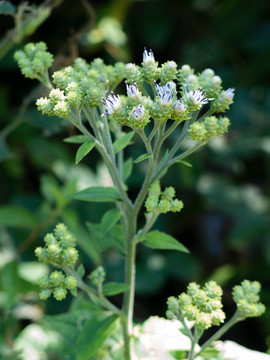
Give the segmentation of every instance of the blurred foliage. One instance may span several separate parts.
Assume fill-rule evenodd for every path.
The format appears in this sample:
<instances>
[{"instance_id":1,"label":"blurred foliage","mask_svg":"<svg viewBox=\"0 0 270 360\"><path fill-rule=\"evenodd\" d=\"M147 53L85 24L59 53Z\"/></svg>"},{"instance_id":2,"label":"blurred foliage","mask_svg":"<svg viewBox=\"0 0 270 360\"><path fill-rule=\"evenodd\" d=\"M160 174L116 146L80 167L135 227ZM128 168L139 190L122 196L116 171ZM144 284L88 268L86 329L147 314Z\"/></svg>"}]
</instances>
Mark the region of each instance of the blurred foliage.
<instances>
[{"instance_id":1,"label":"blurred foliage","mask_svg":"<svg viewBox=\"0 0 270 360\"><path fill-rule=\"evenodd\" d=\"M108 206L67 200L66 193L108 181L108 176L94 149L78 166L74 164L77 145L63 142L64 138L74 134L74 129L59 119L43 117L35 110L35 99L46 92L44 88L22 77L13 59L13 52L21 47L18 43L23 41L45 41L50 51L56 55L55 69L68 65L79 55L90 61L95 57L101 57L109 64L117 60L141 63L144 46L153 50L158 61L174 60L179 64L189 64L198 71L211 66L224 80L224 87L236 87L235 103L230 112L231 130L227 138L213 138L205 149L188 158L193 167L180 164L168 172L165 185L173 185L186 206L179 219L177 214L159 217L158 229L169 233L177 238L190 249L191 254L159 252L138 248L137 291L135 315L139 321L154 313L164 316L167 297L181 292L189 281L203 282L212 278L225 287L225 310L231 311L226 290L243 279L258 280L262 283L262 301L270 308L270 128L270 70L269 66L270 42L269 0L244 2L240 0L146 0L142 1L122 0L45 1L50 9L46 20L13 42L0 61L0 272L0 313L3 320L0 326L0 357L17 359L16 350L24 340L31 345L29 338L34 334L44 341L38 349L40 358L58 359L60 342L55 343L55 335L46 324L31 324L41 318L45 310L49 314L58 314L67 310L70 301L60 305L53 300L41 304L37 297L36 275L48 271L35 261L34 248L59 220L65 221L78 238L83 262L91 270L94 264L87 247L89 228L85 224L99 222ZM229 332L227 337L249 347L263 351L270 347L270 310L262 318L247 321ZM109 281L123 281L123 260L121 256L107 249L104 260ZM0 6L0 29L3 47L14 31L14 7L5 12ZM130 179L129 188L136 193L144 171L143 164L135 168L137 176ZM139 148L129 147L130 155L135 158L142 152ZM119 303L119 297L114 296L115 303Z\"/></svg>"}]
</instances>

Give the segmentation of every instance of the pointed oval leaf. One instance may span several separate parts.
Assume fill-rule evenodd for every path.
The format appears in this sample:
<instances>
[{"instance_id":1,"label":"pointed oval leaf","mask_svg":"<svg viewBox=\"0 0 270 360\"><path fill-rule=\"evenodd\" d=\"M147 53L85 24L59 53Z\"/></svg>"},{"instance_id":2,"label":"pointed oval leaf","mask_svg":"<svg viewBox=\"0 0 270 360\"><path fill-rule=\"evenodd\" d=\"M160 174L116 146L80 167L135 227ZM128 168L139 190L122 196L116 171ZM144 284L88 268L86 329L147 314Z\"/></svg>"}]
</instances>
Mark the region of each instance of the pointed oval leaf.
<instances>
[{"instance_id":1,"label":"pointed oval leaf","mask_svg":"<svg viewBox=\"0 0 270 360\"><path fill-rule=\"evenodd\" d=\"M65 142L69 143L82 144L88 140L88 139L86 135L74 135L76 136L72 136L64 139Z\"/></svg>"},{"instance_id":2,"label":"pointed oval leaf","mask_svg":"<svg viewBox=\"0 0 270 360\"><path fill-rule=\"evenodd\" d=\"M93 141L87 141L81 145L78 150L76 154L75 163L78 164L83 158L84 157L92 150L95 145L95 142Z\"/></svg>"},{"instance_id":3,"label":"pointed oval leaf","mask_svg":"<svg viewBox=\"0 0 270 360\"><path fill-rule=\"evenodd\" d=\"M143 161L152 156L151 154L147 153L145 154L143 154L136 159L135 158L134 163L138 163L142 161Z\"/></svg>"},{"instance_id":4,"label":"pointed oval leaf","mask_svg":"<svg viewBox=\"0 0 270 360\"><path fill-rule=\"evenodd\" d=\"M8 206L4 206L0 207L0 226L21 227L25 228L29 227L33 227L35 224L35 219L32 215L31 213L24 209L16 206L6 205Z\"/></svg>"},{"instance_id":5,"label":"pointed oval leaf","mask_svg":"<svg viewBox=\"0 0 270 360\"><path fill-rule=\"evenodd\" d=\"M100 187L96 186L94 187L90 187L76 193L67 195L67 197L76 200L95 202L112 202L121 201L120 195L119 193L115 188L111 187Z\"/></svg>"},{"instance_id":6,"label":"pointed oval leaf","mask_svg":"<svg viewBox=\"0 0 270 360\"><path fill-rule=\"evenodd\" d=\"M184 252L188 253L189 252L187 248L176 240L176 239L169 235L165 233L163 233L159 231L153 231L148 233L143 237L142 242L146 247L154 249L171 250L175 250Z\"/></svg>"},{"instance_id":7,"label":"pointed oval leaf","mask_svg":"<svg viewBox=\"0 0 270 360\"><path fill-rule=\"evenodd\" d=\"M111 296L124 292L130 288L130 285L124 283L112 282L108 282L110 283L106 283L103 287L103 294L107 296Z\"/></svg>"},{"instance_id":8,"label":"pointed oval leaf","mask_svg":"<svg viewBox=\"0 0 270 360\"><path fill-rule=\"evenodd\" d=\"M131 140L134 135L134 131L131 131L115 141L113 145L113 149L115 154L123 149L127 146L128 146Z\"/></svg>"},{"instance_id":9,"label":"pointed oval leaf","mask_svg":"<svg viewBox=\"0 0 270 360\"><path fill-rule=\"evenodd\" d=\"M179 160L178 163L180 163L188 167L193 167L191 166L193 165L188 162L183 160Z\"/></svg>"},{"instance_id":10,"label":"pointed oval leaf","mask_svg":"<svg viewBox=\"0 0 270 360\"><path fill-rule=\"evenodd\" d=\"M123 169L123 181L127 180L130 175L131 175L132 171L133 164L133 160L134 159L130 158L124 162Z\"/></svg>"},{"instance_id":11,"label":"pointed oval leaf","mask_svg":"<svg viewBox=\"0 0 270 360\"><path fill-rule=\"evenodd\" d=\"M77 355L76 360L83 360L90 359L97 351L108 337L113 334L117 327L117 322L118 318L115 314L104 318L100 322L100 317L92 316L90 320L86 322L79 336L77 344Z\"/></svg>"},{"instance_id":12,"label":"pointed oval leaf","mask_svg":"<svg viewBox=\"0 0 270 360\"><path fill-rule=\"evenodd\" d=\"M116 224L119 219L121 214L120 210L116 209L110 209L110 210L106 212L102 218L101 223L101 231L103 236Z\"/></svg>"}]
</instances>

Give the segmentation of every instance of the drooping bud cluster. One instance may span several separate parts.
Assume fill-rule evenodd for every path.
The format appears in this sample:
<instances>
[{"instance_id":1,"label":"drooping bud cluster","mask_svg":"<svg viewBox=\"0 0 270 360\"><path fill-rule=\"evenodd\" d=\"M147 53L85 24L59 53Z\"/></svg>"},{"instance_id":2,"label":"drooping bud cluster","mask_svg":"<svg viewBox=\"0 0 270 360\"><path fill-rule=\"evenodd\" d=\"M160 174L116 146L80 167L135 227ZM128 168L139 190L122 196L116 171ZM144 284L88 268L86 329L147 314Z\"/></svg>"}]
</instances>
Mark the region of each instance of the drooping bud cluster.
<instances>
[{"instance_id":1,"label":"drooping bud cluster","mask_svg":"<svg viewBox=\"0 0 270 360\"><path fill-rule=\"evenodd\" d=\"M75 277L71 276L65 276L64 272L59 271L55 271L51 273L49 277L43 277L39 279L39 285L41 289L39 296L41 300L45 300L50 297L51 294L53 294L54 298L59 301L65 299L68 291L69 289L73 295L76 290L77 286L77 282Z\"/></svg>"},{"instance_id":2,"label":"drooping bud cluster","mask_svg":"<svg viewBox=\"0 0 270 360\"><path fill-rule=\"evenodd\" d=\"M167 187L162 193L159 181L156 181L150 186L147 198L145 204L146 209L148 213L166 213L170 211L175 212L180 212L183 207L183 202L179 200L174 198L175 196L175 189L172 187Z\"/></svg>"},{"instance_id":3,"label":"drooping bud cluster","mask_svg":"<svg viewBox=\"0 0 270 360\"><path fill-rule=\"evenodd\" d=\"M106 275L104 268L102 266L98 266L95 270L93 270L89 276L90 279L92 283L98 286L98 285L103 283L105 279Z\"/></svg>"},{"instance_id":4,"label":"drooping bud cluster","mask_svg":"<svg viewBox=\"0 0 270 360\"><path fill-rule=\"evenodd\" d=\"M227 132L230 122L228 118L226 117L221 117L217 118L216 116L210 116L205 118L203 122L194 122L194 123L190 125L190 127L188 131L189 135L192 139L201 143L203 143L213 136L220 136Z\"/></svg>"},{"instance_id":5,"label":"drooping bud cluster","mask_svg":"<svg viewBox=\"0 0 270 360\"><path fill-rule=\"evenodd\" d=\"M35 253L39 261L61 268L65 266L73 266L77 260L78 256L78 252L75 248L75 239L64 224L57 224L53 233L49 233L44 237L45 247L36 247ZM73 295L76 295L77 281L73 276L66 276L62 271L53 271L49 277L42 277L39 281L39 285L41 289L40 295L40 299L46 300L52 293L56 300L64 300L69 289Z\"/></svg>"},{"instance_id":6,"label":"drooping bud cluster","mask_svg":"<svg viewBox=\"0 0 270 360\"><path fill-rule=\"evenodd\" d=\"M223 306L221 302L222 290L214 281L209 281L202 289L197 283L189 283L186 293L182 293L178 298L174 297L169 297L167 303L168 306L167 317L172 319L175 318L184 317L189 321L193 321L196 327L201 330L205 330L215 325L219 325L225 321L225 315L222 309Z\"/></svg>"},{"instance_id":7,"label":"drooping bud cluster","mask_svg":"<svg viewBox=\"0 0 270 360\"><path fill-rule=\"evenodd\" d=\"M44 237L45 247L38 247L35 249L35 253L38 258L38 260L44 263L50 264L56 267L61 267L65 265L69 266L73 266L76 262L78 258L78 253L75 247L75 239L72 234L68 231L66 226L63 224L58 224L55 228L53 233L49 233Z\"/></svg>"},{"instance_id":8,"label":"drooping bud cluster","mask_svg":"<svg viewBox=\"0 0 270 360\"><path fill-rule=\"evenodd\" d=\"M41 80L41 79L47 71L50 66L52 65L53 61L53 56L47 51L47 47L44 42L40 42L36 44L32 43L29 43L25 46L23 51L16 51L14 57L17 62L23 75L28 78L34 79L35 78Z\"/></svg>"},{"instance_id":9,"label":"drooping bud cluster","mask_svg":"<svg viewBox=\"0 0 270 360\"><path fill-rule=\"evenodd\" d=\"M261 288L260 282L254 281L252 282L248 280L245 280L240 283L242 284L234 287L232 292L233 298L236 303L239 315L240 318L255 317L262 315L265 311L265 307L260 301L259 293Z\"/></svg>"}]
</instances>

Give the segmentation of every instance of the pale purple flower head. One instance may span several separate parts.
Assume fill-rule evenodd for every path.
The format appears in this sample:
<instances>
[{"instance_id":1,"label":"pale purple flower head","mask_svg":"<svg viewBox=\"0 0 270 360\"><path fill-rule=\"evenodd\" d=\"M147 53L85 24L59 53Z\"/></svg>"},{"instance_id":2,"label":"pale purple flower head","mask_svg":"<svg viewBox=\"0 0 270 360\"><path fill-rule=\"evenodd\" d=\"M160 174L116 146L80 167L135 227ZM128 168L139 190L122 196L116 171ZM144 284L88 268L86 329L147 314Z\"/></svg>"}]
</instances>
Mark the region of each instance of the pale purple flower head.
<instances>
[{"instance_id":1,"label":"pale purple flower head","mask_svg":"<svg viewBox=\"0 0 270 360\"><path fill-rule=\"evenodd\" d=\"M105 111L103 115L109 115L113 114L119 110L121 108L122 104L121 100L119 95L117 95L113 92L111 92L111 96L107 91L106 93L108 97L106 98L108 99L103 98L102 100L103 106L104 104Z\"/></svg>"},{"instance_id":2,"label":"pale purple flower head","mask_svg":"<svg viewBox=\"0 0 270 360\"><path fill-rule=\"evenodd\" d=\"M223 95L231 100L233 100L235 94L234 93L235 89L234 88L231 88L227 89L227 90L223 92Z\"/></svg>"},{"instance_id":3,"label":"pale purple flower head","mask_svg":"<svg viewBox=\"0 0 270 360\"><path fill-rule=\"evenodd\" d=\"M212 99L206 98L206 96L205 92L201 91L201 89L194 90L192 91L188 91L188 89L186 89L185 97L188 104L199 108L203 105L208 103L210 100L214 100Z\"/></svg>"},{"instance_id":4,"label":"pale purple flower head","mask_svg":"<svg viewBox=\"0 0 270 360\"><path fill-rule=\"evenodd\" d=\"M143 105L139 105L133 109L131 113L132 117L136 120L139 120L143 118L145 114L145 109Z\"/></svg>"},{"instance_id":5,"label":"pale purple flower head","mask_svg":"<svg viewBox=\"0 0 270 360\"><path fill-rule=\"evenodd\" d=\"M128 98L129 97L133 99L134 99L140 96L141 94L138 89L137 85L133 80L133 85L128 85L127 81L125 82L126 86Z\"/></svg>"},{"instance_id":6,"label":"pale purple flower head","mask_svg":"<svg viewBox=\"0 0 270 360\"><path fill-rule=\"evenodd\" d=\"M181 114L185 112L187 108L182 102L181 100L176 100L173 107L174 107L175 113L177 114Z\"/></svg>"},{"instance_id":7,"label":"pale purple flower head","mask_svg":"<svg viewBox=\"0 0 270 360\"><path fill-rule=\"evenodd\" d=\"M159 100L160 104L170 106L172 103L175 92L176 86L174 82L170 81L171 82L168 82L163 86L160 85L155 82L155 84L159 98Z\"/></svg>"},{"instance_id":8,"label":"pale purple flower head","mask_svg":"<svg viewBox=\"0 0 270 360\"><path fill-rule=\"evenodd\" d=\"M155 63L155 60L154 55L151 49L150 49L149 53L146 49L147 48L144 48L143 57L143 62L144 64L151 63Z\"/></svg>"}]
</instances>

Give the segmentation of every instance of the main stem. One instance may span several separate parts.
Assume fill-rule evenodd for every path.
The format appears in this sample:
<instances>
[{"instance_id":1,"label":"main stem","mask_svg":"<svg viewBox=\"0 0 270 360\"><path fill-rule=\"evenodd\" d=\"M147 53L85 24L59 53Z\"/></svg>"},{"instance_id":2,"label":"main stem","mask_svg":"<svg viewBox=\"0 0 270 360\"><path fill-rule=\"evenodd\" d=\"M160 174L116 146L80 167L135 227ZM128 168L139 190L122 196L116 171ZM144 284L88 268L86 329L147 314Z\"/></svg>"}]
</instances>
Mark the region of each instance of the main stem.
<instances>
[{"instance_id":1,"label":"main stem","mask_svg":"<svg viewBox=\"0 0 270 360\"><path fill-rule=\"evenodd\" d=\"M132 336L133 324L133 310L134 306L135 284L135 265L136 247L136 243L134 240L136 232L136 227L137 217L132 210L127 217L126 240L126 251L125 274L125 281L130 287L126 292L124 296L123 310L124 316L122 321L122 325L125 345L125 360L132 360L133 346L133 340Z\"/></svg>"}]
</instances>

